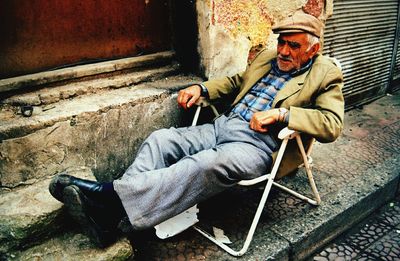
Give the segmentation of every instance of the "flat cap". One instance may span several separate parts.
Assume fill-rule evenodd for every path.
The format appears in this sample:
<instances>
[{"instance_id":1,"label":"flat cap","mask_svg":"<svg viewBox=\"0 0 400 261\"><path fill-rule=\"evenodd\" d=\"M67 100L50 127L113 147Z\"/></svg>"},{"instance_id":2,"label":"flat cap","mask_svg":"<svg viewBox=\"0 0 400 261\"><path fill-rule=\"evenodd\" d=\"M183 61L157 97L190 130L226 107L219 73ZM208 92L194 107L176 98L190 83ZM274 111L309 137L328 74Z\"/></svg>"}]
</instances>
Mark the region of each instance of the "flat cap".
<instances>
[{"instance_id":1,"label":"flat cap","mask_svg":"<svg viewBox=\"0 0 400 261\"><path fill-rule=\"evenodd\" d=\"M306 32L311 34L319 38L321 36L324 25L319 19L311 15L305 13L301 11L297 11L277 24L272 27L272 31L277 34L285 33Z\"/></svg>"}]
</instances>

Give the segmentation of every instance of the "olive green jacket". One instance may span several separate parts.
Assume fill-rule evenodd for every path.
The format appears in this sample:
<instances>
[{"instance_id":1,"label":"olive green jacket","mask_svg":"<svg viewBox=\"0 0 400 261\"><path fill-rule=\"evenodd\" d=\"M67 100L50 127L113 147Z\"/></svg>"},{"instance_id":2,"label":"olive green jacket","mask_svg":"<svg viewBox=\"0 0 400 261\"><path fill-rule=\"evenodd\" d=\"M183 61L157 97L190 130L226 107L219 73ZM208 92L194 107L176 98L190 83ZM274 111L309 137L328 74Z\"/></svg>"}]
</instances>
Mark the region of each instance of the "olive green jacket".
<instances>
[{"instance_id":1,"label":"olive green jacket","mask_svg":"<svg viewBox=\"0 0 400 261\"><path fill-rule=\"evenodd\" d=\"M332 142L339 136L343 128L344 108L344 102L343 95L341 90L343 86L343 77L341 71L330 58L317 54L312 66L308 71L289 80L285 85L277 94L271 107L276 108L283 107L289 109L290 113L288 125L289 128L303 133L302 137L305 144L309 144L310 136L321 142ZM203 83L207 89L211 100L226 98L233 95L235 97L232 106L236 104L242 99L255 83L259 81L265 74L271 70L271 60L276 57L276 52L273 52L264 50L260 52L244 72L237 74L233 76L215 80L211 80ZM298 165L302 162L300 153L294 141L291 141L284 156L276 178L284 176L296 169ZM279 130L272 132L276 136ZM272 155L275 160L276 152Z\"/></svg>"}]
</instances>

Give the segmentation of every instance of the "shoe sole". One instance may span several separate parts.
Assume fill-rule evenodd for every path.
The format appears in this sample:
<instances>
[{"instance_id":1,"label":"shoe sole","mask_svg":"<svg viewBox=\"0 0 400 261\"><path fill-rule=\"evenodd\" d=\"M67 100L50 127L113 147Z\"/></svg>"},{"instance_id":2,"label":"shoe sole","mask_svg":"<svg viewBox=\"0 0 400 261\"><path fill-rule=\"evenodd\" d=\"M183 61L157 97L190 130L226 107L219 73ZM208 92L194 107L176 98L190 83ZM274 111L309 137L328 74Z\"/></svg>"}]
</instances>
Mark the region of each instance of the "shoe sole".
<instances>
[{"instance_id":1,"label":"shoe sole","mask_svg":"<svg viewBox=\"0 0 400 261\"><path fill-rule=\"evenodd\" d=\"M84 232L94 243L103 248L109 245L114 242L116 238L115 234L108 231L103 230L92 218L88 213L87 208L85 201L86 196L82 193L78 187L74 185L70 185L64 189L63 194L63 199L68 211L71 216L82 228Z\"/></svg>"},{"instance_id":2,"label":"shoe sole","mask_svg":"<svg viewBox=\"0 0 400 261\"><path fill-rule=\"evenodd\" d=\"M62 184L64 183L68 184L69 180L65 181L66 178L63 176L67 175L65 173L61 173L54 177L53 177L49 185L49 191L52 196L56 199L61 202L63 202L63 189L67 186Z\"/></svg>"}]
</instances>

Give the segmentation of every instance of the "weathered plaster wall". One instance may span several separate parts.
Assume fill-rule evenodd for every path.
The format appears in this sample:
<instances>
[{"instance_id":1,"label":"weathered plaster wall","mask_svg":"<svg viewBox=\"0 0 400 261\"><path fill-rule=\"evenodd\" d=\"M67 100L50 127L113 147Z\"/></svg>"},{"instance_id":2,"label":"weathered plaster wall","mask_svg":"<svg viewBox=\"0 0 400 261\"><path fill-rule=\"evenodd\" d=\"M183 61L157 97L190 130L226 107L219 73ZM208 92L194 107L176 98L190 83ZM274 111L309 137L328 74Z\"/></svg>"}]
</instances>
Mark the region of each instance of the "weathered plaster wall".
<instances>
[{"instance_id":1,"label":"weathered plaster wall","mask_svg":"<svg viewBox=\"0 0 400 261\"><path fill-rule=\"evenodd\" d=\"M204 76L210 79L234 74L245 69L248 60L251 59L261 48L275 49L276 45L276 37L271 30L272 25L295 11L300 9L324 20L331 14L333 0L219 0L198 0L196 4L198 18L199 36L199 43L198 47L201 59L201 66Z\"/></svg>"}]
</instances>

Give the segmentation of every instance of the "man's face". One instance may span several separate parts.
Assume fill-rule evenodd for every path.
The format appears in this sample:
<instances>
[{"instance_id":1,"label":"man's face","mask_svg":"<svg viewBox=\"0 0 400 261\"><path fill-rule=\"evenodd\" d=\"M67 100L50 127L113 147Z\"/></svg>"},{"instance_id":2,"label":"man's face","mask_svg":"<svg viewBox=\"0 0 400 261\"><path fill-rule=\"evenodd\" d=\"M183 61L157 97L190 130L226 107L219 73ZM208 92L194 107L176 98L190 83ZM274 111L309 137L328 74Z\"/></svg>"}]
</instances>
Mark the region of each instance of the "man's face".
<instances>
[{"instance_id":1,"label":"man's face","mask_svg":"<svg viewBox=\"0 0 400 261\"><path fill-rule=\"evenodd\" d=\"M315 55L319 48L319 44L317 49L315 45L309 49L309 42L308 37L306 33L288 33L286 34L280 34L279 39L278 37L277 54L278 54L277 61L278 66L281 71L288 72L292 70L298 70Z\"/></svg>"}]
</instances>

